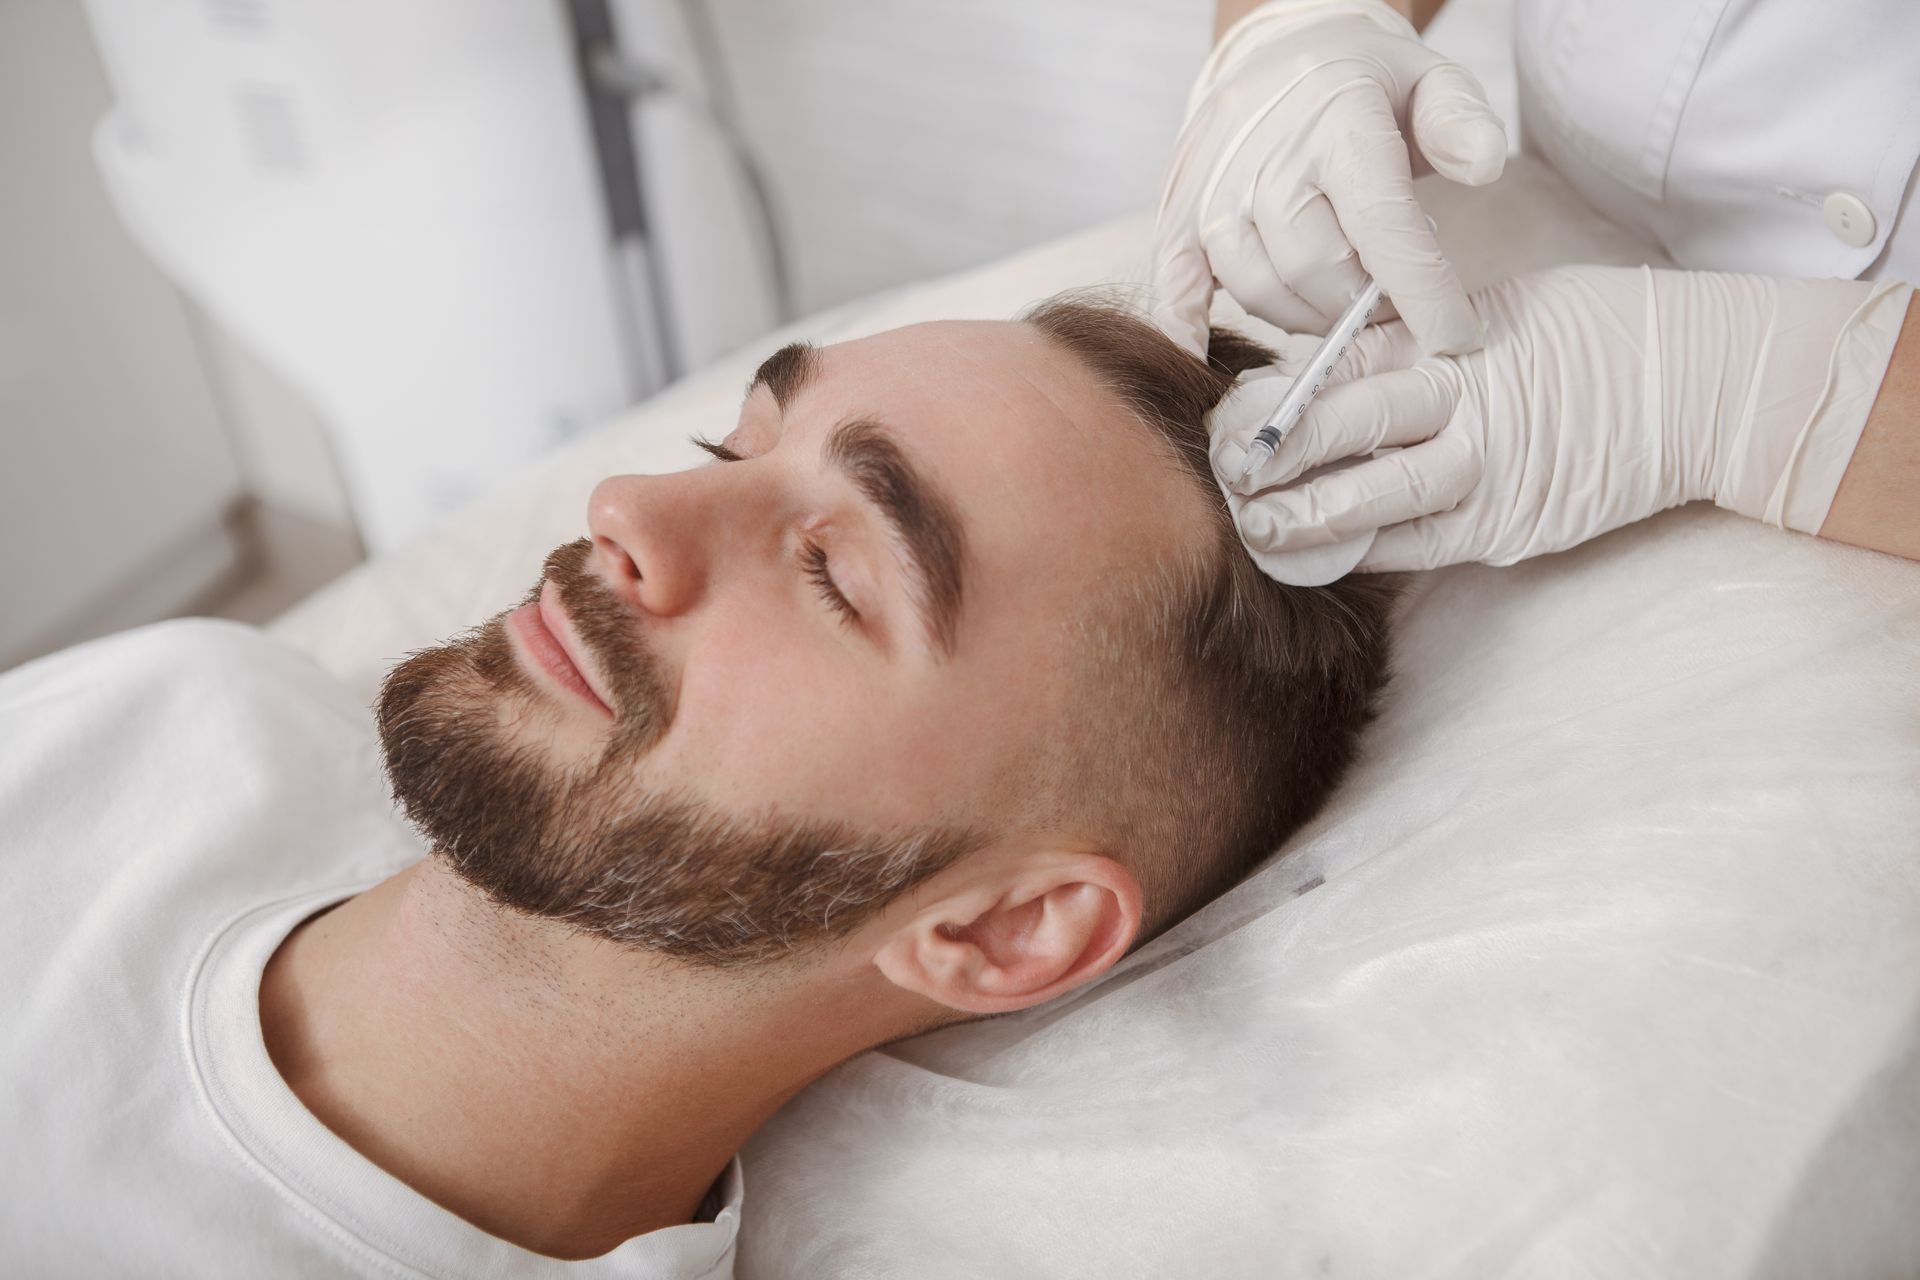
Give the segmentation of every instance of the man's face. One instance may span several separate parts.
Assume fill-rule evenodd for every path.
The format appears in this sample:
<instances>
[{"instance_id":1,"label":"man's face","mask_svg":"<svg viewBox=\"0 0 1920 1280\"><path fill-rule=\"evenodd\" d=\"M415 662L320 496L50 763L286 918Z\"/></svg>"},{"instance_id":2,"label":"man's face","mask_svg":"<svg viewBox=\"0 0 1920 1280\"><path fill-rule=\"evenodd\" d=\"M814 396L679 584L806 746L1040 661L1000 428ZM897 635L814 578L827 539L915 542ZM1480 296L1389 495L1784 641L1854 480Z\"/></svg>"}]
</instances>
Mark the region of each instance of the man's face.
<instances>
[{"instance_id":1,"label":"man's face","mask_svg":"<svg viewBox=\"0 0 1920 1280\"><path fill-rule=\"evenodd\" d=\"M1020 323L944 322L769 360L722 443L727 459L677 475L609 477L590 496L588 541L558 549L523 607L398 668L382 698L381 718L396 794L439 851L496 899L632 943L716 960L754 958L845 927L850 916L918 878L906 862L940 862L1003 834L1087 686L1084 625L1108 600L1123 602L1156 562L1198 549L1208 527L1200 497L1139 424L1075 360Z\"/></svg>"}]
</instances>

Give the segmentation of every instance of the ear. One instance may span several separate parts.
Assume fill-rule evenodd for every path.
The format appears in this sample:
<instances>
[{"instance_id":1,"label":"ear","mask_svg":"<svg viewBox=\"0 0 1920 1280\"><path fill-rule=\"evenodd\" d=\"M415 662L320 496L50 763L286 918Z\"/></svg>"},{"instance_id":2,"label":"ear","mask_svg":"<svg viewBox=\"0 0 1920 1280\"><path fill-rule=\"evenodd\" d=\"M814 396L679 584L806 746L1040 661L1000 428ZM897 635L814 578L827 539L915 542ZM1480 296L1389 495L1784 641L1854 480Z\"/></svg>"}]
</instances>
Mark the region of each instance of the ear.
<instances>
[{"instance_id":1,"label":"ear","mask_svg":"<svg viewBox=\"0 0 1920 1280\"><path fill-rule=\"evenodd\" d=\"M872 963L895 985L955 1009L978 1014L1004 1013L1036 1005L1100 976L1125 954L1141 927L1141 889L1132 872L1112 859L1096 853L1046 853L1022 857L1010 866L986 870L937 895L881 944Z\"/></svg>"}]
</instances>

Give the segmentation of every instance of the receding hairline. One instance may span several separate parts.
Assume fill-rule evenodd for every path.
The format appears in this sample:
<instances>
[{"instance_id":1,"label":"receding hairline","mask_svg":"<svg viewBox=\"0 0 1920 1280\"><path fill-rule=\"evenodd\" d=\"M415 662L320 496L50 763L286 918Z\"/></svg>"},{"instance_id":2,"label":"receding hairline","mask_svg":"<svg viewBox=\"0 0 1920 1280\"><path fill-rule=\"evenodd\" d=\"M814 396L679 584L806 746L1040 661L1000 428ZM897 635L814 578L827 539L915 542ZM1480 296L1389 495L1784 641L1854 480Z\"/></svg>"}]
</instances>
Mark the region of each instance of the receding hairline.
<instances>
[{"instance_id":1,"label":"receding hairline","mask_svg":"<svg viewBox=\"0 0 1920 1280\"><path fill-rule=\"evenodd\" d=\"M1312 817L1349 766L1387 674L1392 582L1348 579L1324 588L1288 588L1265 577L1245 553L1212 469L1206 420L1243 371L1272 362L1272 353L1242 333L1216 328L1205 362L1183 351L1133 308L1112 297L1079 293L1048 298L1020 317L1090 368L1185 471L1188 489L1209 513L1202 557L1137 579L1129 606L1107 616L1102 648L1113 660L1089 662L1105 713L1123 720L1087 724L1092 759L1115 754L1122 793L1168 789L1160 805L1114 815L1111 788L1087 802L1068 784L1060 796L1083 820L1111 827L1113 853L1126 855L1164 914L1143 927L1148 936L1235 883Z\"/></svg>"},{"instance_id":2,"label":"receding hairline","mask_svg":"<svg viewBox=\"0 0 1920 1280\"><path fill-rule=\"evenodd\" d=\"M1182 486L1195 504L1199 543L1192 549L1201 566L1211 566L1229 551L1235 536L1230 514L1212 476L1204 426L1184 440L1174 433L1186 424L1156 417L1113 380L1093 356L1089 334L1055 322L1063 318L1096 325L1115 324L1114 337L1135 325L1148 326L1146 318L1122 302L1091 289L1052 296L1021 313L1015 321L1040 336L1052 349L1070 358L1098 389L1143 436L1154 456L1183 473L1189 483ZM1211 383L1208 408L1230 390L1234 375L1187 355L1155 330L1135 333L1144 349L1149 341L1165 342L1165 348L1155 354L1190 361L1190 367L1169 363L1168 369L1183 368L1197 393L1202 380ZM1182 571L1192 570L1196 562L1184 561ZM1110 355L1120 354L1108 346Z\"/></svg>"}]
</instances>

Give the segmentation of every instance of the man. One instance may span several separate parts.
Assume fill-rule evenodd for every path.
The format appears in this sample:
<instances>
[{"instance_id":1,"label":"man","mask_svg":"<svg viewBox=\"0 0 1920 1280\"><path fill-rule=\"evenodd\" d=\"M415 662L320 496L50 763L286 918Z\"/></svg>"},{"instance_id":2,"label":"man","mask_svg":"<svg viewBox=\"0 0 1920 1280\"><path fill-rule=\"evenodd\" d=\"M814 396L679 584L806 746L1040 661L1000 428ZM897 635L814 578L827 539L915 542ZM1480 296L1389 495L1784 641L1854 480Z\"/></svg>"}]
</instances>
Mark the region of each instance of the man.
<instances>
[{"instance_id":1,"label":"man","mask_svg":"<svg viewBox=\"0 0 1920 1280\"><path fill-rule=\"evenodd\" d=\"M1390 585L1370 578L1307 591L1271 583L1244 556L1209 470L1205 417L1260 349L1216 334L1210 368L1123 312L1061 301L1016 322L923 325L824 350L790 346L764 364L714 465L675 475L607 479L590 498L587 538L557 549L521 606L395 669L376 710L390 788L426 846L390 818L371 725L317 670L252 632L204 623L166 625L58 654L0 681L0 816L15 923L4 946L14 997L3 1040L8 1261L24 1274L728 1274L743 1197L733 1152L765 1118L812 1079L861 1050L944 1023L1032 1006L1097 978L1130 948L1232 883L1312 814L1346 767L1384 676Z\"/></svg>"}]
</instances>

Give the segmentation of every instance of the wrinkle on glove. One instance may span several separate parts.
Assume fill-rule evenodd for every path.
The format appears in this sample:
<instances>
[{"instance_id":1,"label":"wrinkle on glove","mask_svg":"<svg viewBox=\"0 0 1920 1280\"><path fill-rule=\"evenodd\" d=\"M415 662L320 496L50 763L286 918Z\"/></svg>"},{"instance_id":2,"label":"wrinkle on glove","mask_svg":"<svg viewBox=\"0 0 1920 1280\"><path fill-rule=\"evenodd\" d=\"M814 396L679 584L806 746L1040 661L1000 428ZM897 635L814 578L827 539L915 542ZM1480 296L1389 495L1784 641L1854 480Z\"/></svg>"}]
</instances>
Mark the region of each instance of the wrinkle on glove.
<instances>
[{"instance_id":1,"label":"wrinkle on glove","mask_svg":"<svg viewBox=\"0 0 1920 1280\"><path fill-rule=\"evenodd\" d=\"M1506 160L1506 133L1471 74L1423 45L1407 20L1380 0L1274 0L1248 14L1223 35L1196 82L1159 206L1154 255L1155 320L1177 343L1203 355L1215 281L1251 314L1288 331L1324 334L1372 275L1424 345L1437 352L1472 351L1484 337L1459 280L1442 254L1412 189L1414 174L1429 169L1474 186L1497 179Z\"/></svg>"},{"instance_id":2,"label":"wrinkle on glove","mask_svg":"<svg viewBox=\"0 0 1920 1280\"><path fill-rule=\"evenodd\" d=\"M1468 433L1442 433L1459 394L1445 364L1427 361L1405 370L1361 376L1372 361L1356 351L1347 380L1329 385L1256 473L1255 488L1247 494L1233 490L1224 478L1240 474L1252 438L1285 398L1292 379L1249 375L1213 414L1211 455L1215 473L1248 553L1266 575L1290 586L1321 586L1344 577L1366 558L1381 528L1459 503L1480 479L1483 469L1476 438Z\"/></svg>"},{"instance_id":3,"label":"wrinkle on glove","mask_svg":"<svg viewBox=\"0 0 1920 1280\"><path fill-rule=\"evenodd\" d=\"M1349 357L1355 373L1317 397L1279 447L1230 498L1243 543L1261 568L1282 582L1315 586L1332 562L1302 566L1287 557L1367 537L1371 543L1350 567L1364 572L1425 569L1472 561L1502 565L1569 548L1672 507L1700 500L1802 532L1818 533L1851 458L1892 355L1912 291L1910 285L1612 267L1560 267L1498 282L1472 295L1490 335L1485 349L1463 357L1423 357L1403 324L1366 330ZM1250 442L1278 400L1270 385L1247 387L1218 406L1208 423L1216 475L1236 478Z\"/></svg>"}]
</instances>

